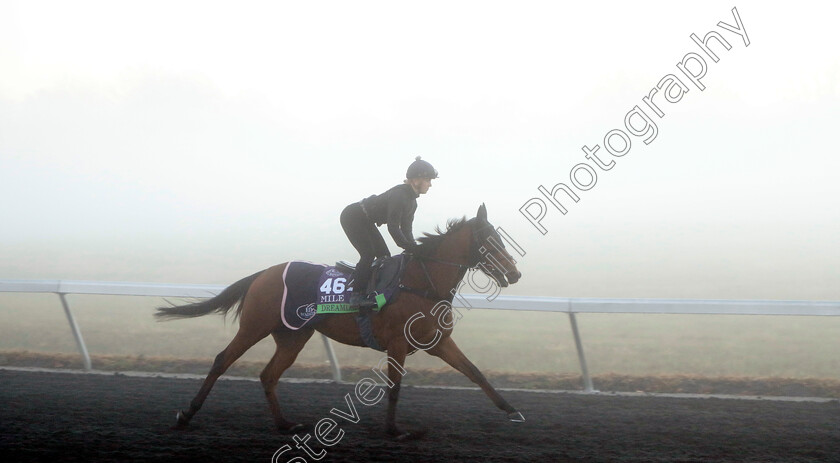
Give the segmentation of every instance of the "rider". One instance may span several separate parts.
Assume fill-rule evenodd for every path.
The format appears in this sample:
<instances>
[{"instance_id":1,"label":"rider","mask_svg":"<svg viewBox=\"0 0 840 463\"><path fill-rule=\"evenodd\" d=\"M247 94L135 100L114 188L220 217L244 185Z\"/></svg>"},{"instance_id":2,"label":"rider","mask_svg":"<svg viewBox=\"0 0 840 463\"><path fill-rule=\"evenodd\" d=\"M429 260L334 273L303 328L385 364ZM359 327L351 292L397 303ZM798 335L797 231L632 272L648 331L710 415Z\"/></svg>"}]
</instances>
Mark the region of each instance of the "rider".
<instances>
[{"instance_id":1,"label":"rider","mask_svg":"<svg viewBox=\"0 0 840 463\"><path fill-rule=\"evenodd\" d=\"M421 194L425 194L431 186L431 180L438 178L438 173L430 163L417 156L408 168L403 184L395 186L379 195L373 195L353 204L348 205L342 212L340 218L341 225L350 241L361 256L354 273L353 291L350 301L351 307L367 310L377 306L375 301L371 300L366 292L371 273L371 265L376 257L390 257L390 252L377 227L386 224L389 232L395 243L406 251L411 252L417 247L412 231L412 224L417 206L416 198Z\"/></svg>"}]
</instances>

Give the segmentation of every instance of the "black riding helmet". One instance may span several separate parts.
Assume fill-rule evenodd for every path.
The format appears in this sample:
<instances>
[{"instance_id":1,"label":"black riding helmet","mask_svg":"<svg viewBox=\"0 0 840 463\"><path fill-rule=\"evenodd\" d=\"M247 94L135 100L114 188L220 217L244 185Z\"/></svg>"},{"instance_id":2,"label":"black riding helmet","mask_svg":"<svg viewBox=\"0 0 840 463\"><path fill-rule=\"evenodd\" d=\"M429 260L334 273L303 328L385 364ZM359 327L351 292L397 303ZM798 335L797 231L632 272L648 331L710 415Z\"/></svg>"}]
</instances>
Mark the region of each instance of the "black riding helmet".
<instances>
[{"instance_id":1,"label":"black riding helmet","mask_svg":"<svg viewBox=\"0 0 840 463\"><path fill-rule=\"evenodd\" d=\"M438 172L429 162L422 160L418 155L408 168L406 174L406 179L423 178L435 179L438 178Z\"/></svg>"}]
</instances>

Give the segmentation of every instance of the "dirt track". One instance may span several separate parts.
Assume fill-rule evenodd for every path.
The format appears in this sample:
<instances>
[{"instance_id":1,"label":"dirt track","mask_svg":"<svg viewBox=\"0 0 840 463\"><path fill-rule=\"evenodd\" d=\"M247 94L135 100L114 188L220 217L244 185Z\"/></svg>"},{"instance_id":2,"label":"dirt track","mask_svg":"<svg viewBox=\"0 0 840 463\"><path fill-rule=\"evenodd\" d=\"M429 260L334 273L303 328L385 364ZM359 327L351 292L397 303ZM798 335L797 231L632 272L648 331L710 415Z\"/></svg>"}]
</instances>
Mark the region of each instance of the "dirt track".
<instances>
[{"instance_id":1,"label":"dirt track","mask_svg":"<svg viewBox=\"0 0 840 463\"><path fill-rule=\"evenodd\" d=\"M360 420L356 425L337 418L345 436L333 447L312 446L326 451L323 462L373 461L419 463L445 461L474 462L651 461L674 462L715 461L739 462L798 461L840 462L840 402L806 403L712 399L697 399L505 392L504 396L526 416L526 423L510 423L480 391L406 388L402 392L397 421L406 428L428 428L426 438L411 442L393 442L382 436L385 401L369 408L357 403ZM176 409L185 407L199 387L198 380L0 371L0 452L7 461L234 461L270 462L275 451L286 443L294 449L277 458L279 462L316 461L294 447L293 438L274 433L269 412L259 384L245 381L220 381L187 431L170 431ZM330 408L346 408L343 395L352 391L352 385L280 383L277 393L290 399L284 407L288 418L313 423L329 415Z\"/></svg>"}]
</instances>

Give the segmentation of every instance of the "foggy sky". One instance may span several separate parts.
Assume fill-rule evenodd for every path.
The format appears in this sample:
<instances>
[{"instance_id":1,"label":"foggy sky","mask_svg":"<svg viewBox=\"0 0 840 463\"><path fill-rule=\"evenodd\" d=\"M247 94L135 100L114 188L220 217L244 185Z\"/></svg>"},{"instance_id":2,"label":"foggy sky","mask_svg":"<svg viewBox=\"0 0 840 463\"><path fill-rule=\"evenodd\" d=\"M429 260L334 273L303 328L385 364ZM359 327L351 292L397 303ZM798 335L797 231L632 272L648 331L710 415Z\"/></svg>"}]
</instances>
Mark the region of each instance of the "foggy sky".
<instances>
[{"instance_id":1,"label":"foggy sky","mask_svg":"<svg viewBox=\"0 0 840 463\"><path fill-rule=\"evenodd\" d=\"M344 205L402 182L407 165L419 154L442 173L419 203L414 229L417 235L487 204L490 221L506 230L527 253L518 260L523 279L507 293L558 296L813 299L840 300L840 219L836 128L840 125L840 62L834 12L823 3L713 2L675 6L667 2L593 2L573 7L552 3L421 3L210 4L203 2L3 2L0 18L0 278L44 278L207 283L228 283L265 266L293 259L327 262L358 257L339 227L338 216ZM654 117L642 100L668 73L684 78L676 65L688 53L703 53L689 36L714 30L732 44L728 51L712 43L721 61L708 60L703 90L691 85L679 103L662 103L664 117ZM581 146L601 145L599 155L616 163L609 171L596 168L597 184L566 205L566 216L548 204L541 234L519 211L528 200L559 183L570 184L570 169L587 160ZM613 129L626 130L624 116L637 105L653 117L658 135L648 145L634 135L630 151L620 158L604 152L604 136ZM751 44L716 24L735 24L732 8L736 6Z\"/></svg>"}]
</instances>

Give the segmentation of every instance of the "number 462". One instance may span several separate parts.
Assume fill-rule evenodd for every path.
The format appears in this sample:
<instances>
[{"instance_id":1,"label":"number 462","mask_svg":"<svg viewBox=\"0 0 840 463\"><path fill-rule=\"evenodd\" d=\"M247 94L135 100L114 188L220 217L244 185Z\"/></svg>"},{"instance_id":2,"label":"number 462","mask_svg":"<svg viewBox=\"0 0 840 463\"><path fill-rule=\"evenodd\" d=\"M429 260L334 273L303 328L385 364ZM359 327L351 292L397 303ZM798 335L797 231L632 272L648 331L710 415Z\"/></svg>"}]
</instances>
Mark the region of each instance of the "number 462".
<instances>
[{"instance_id":1,"label":"number 462","mask_svg":"<svg viewBox=\"0 0 840 463\"><path fill-rule=\"evenodd\" d=\"M329 277L323 284L320 288L320 291L326 294L334 293L338 294L344 292L345 288L346 278L341 277L333 279Z\"/></svg>"}]
</instances>

